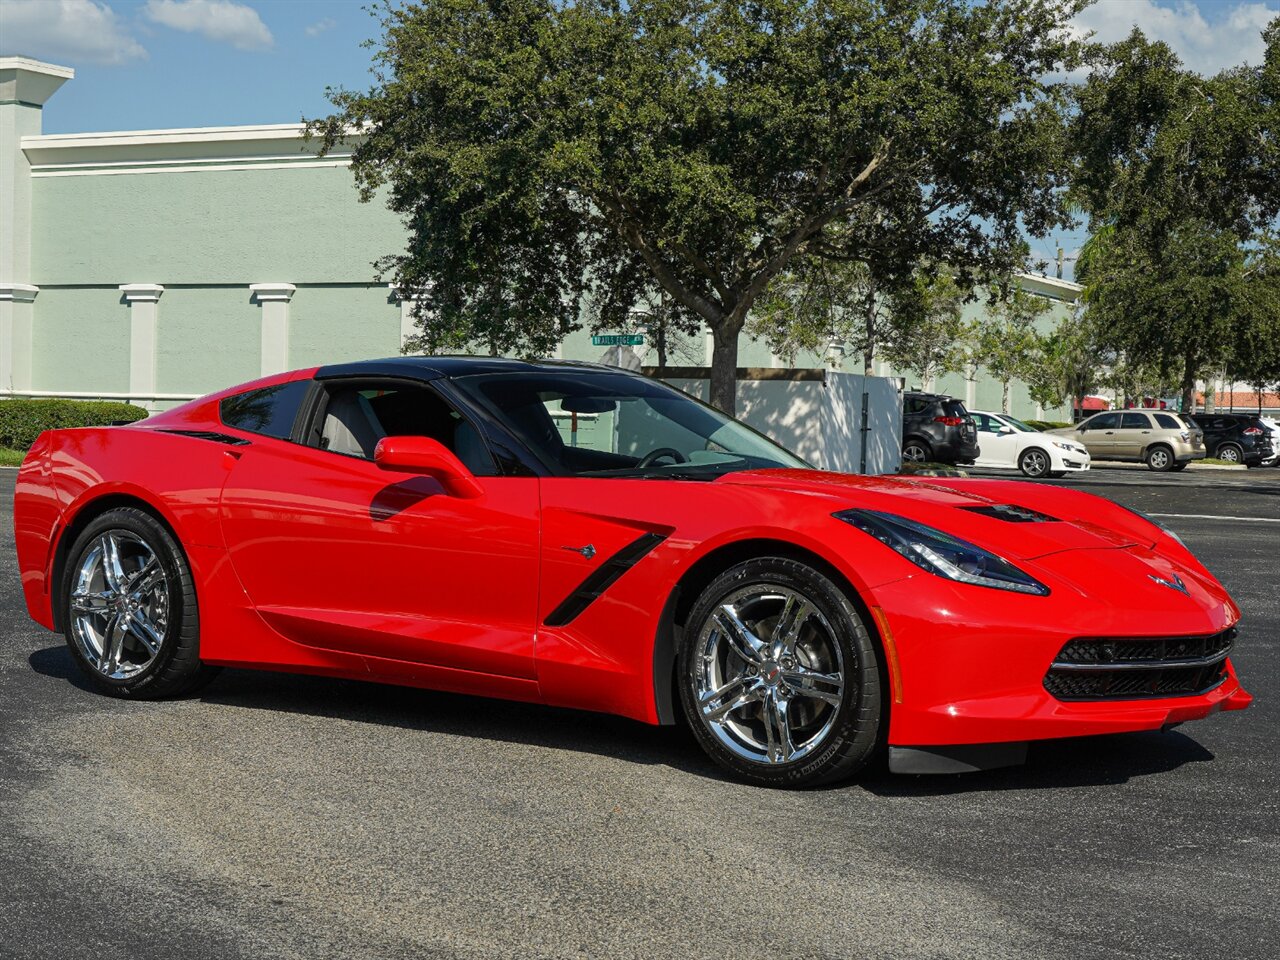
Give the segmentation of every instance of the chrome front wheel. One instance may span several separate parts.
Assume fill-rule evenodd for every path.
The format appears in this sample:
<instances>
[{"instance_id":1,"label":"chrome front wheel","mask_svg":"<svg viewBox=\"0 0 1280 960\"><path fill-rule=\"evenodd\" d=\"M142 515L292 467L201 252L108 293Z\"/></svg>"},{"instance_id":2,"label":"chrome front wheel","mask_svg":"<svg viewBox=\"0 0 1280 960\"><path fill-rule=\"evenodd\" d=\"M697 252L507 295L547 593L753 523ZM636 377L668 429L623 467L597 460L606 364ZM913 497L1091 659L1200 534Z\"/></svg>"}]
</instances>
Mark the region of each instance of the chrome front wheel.
<instances>
[{"instance_id":1,"label":"chrome front wheel","mask_svg":"<svg viewBox=\"0 0 1280 960\"><path fill-rule=\"evenodd\" d=\"M808 756L823 743L833 726L843 699L845 683L843 657L831 629L812 599L791 588L775 584L755 584L732 593L721 602L702 630L699 640L697 695L701 719L725 747L747 760L764 764L787 763Z\"/></svg>"},{"instance_id":2,"label":"chrome front wheel","mask_svg":"<svg viewBox=\"0 0 1280 960\"><path fill-rule=\"evenodd\" d=\"M782 557L762 557L729 567L704 589L685 621L679 663L681 699L695 736L711 758L743 779L772 786L806 786L846 777L864 764L877 745L881 723L879 651L844 589L824 573L800 561Z\"/></svg>"},{"instance_id":3,"label":"chrome front wheel","mask_svg":"<svg viewBox=\"0 0 1280 960\"><path fill-rule=\"evenodd\" d=\"M75 573L70 598L71 636L87 662L105 678L124 681L151 667L161 650L169 623L170 585L155 549L133 532L119 529L103 531L83 556Z\"/></svg>"}]
</instances>

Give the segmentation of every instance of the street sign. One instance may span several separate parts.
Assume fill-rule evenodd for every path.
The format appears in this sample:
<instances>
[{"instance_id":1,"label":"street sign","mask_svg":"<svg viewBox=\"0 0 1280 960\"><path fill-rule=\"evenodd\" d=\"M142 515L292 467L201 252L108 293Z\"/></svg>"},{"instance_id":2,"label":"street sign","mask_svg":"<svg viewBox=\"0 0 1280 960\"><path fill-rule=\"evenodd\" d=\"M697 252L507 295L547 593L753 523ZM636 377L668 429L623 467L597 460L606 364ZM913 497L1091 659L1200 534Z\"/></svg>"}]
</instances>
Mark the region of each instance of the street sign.
<instances>
[{"instance_id":1,"label":"street sign","mask_svg":"<svg viewBox=\"0 0 1280 960\"><path fill-rule=\"evenodd\" d=\"M644 344L644 336L639 334L612 334L608 335L592 335L592 342L593 346L640 346Z\"/></svg>"}]
</instances>

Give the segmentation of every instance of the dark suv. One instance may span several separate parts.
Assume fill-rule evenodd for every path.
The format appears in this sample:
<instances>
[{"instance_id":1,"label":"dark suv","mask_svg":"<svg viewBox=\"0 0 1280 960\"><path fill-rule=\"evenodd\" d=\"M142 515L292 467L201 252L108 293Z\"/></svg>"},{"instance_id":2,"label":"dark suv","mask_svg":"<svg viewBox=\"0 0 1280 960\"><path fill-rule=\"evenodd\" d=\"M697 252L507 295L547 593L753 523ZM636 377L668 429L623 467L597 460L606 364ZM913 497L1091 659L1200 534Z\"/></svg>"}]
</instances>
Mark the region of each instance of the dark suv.
<instances>
[{"instance_id":1,"label":"dark suv","mask_svg":"<svg viewBox=\"0 0 1280 960\"><path fill-rule=\"evenodd\" d=\"M952 464L971 464L979 455L976 425L961 401L945 395L907 392L903 398L903 462L938 462Z\"/></svg>"},{"instance_id":2,"label":"dark suv","mask_svg":"<svg viewBox=\"0 0 1280 960\"><path fill-rule=\"evenodd\" d=\"M1219 413L1200 413L1191 415L1197 425L1204 431L1206 448L1210 456L1235 463L1240 463L1250 466L1259 466L1272 457L1274 453L1269 429L1258 415Z\"/></svg>"}]
</instances>

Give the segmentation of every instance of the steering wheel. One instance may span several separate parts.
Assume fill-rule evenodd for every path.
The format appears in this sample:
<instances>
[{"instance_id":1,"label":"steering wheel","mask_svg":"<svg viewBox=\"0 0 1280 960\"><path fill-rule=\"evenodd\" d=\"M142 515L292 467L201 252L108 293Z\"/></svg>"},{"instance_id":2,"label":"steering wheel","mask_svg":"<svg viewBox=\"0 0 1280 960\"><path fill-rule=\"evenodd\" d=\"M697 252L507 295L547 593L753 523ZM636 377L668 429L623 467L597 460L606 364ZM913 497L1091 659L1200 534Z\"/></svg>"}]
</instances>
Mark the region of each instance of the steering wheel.
<instances>
[{"instance_id":1,"label":"steering wheel","mask_svg":"<svg viewBox=\"0 0 1280 960\"><path fill-rule=\"evenodd\" d=\"M688 462L688 458L675 448L663 447L652 450L641 458L636 465L636 469L644 469L654 465L660 458L671 458L675 464Z\"/></svg>"}]
</instances>

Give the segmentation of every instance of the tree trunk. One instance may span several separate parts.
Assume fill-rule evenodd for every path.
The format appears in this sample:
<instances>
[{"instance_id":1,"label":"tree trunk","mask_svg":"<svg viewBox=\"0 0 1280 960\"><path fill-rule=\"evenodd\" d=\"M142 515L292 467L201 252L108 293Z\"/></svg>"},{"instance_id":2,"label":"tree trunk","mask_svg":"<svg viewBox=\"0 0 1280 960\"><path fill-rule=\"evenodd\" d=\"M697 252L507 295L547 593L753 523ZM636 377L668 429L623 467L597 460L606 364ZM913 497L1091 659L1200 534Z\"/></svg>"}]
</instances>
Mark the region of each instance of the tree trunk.
<instances>
[{"instance_id":1,"label":"tree trunk","mask_svg":"<svg viewBox=\"0 0 1280 960\"><path fill-rule=\"evenodd\" d=\"M1005 380L1002 384L1002 401L1001 412L1008 415L1010 411L1010 388L1011 384L1009 380Z\"/></svg>"},{"instance_id":2,"label":"tree trunk","mask_svg":"<svg viewBox=\"0 0 1280 960\"><path fill-rule=\"evenodd\" d=\"M736 415L736 391L739 338L741 323L732 323L726 319L713 328L713 339L712 360L710 374L710 403L731 416Z\"/></svg>"},{"instance_id":3,"label":"tree trunk","mask_svg":"<svg viewBox=\"0 0 1280 960\"><path fill-rule=\"evenodd\" d=\"M875 311L874 302L867 305L865 312L865 338L864 361L864 376L874 376L874 359L876 346Z\"/></svg>"},{"instance_id":4,"label":"tree trunk","mask_svg":"<svg viewBox=\"0 0 1280 960\"><path fill-rule=\"evenodd\" d=\"M666 327L664 323L657 326L656 330L655 343L657 354L657 359L658 375L662 376L665 372L667 361L667 348Z\"/></svg>"},{"instance_id":5,"label":"tree trunk","mask_svg":"<svg viewBox=\"0 0 1280 960\"><path fill-rule=\"evenodd\" d=\"M1181 400L1182 412L1189 413L1195 412L1195 378L1196 368L1193 356L1186 356L1184 363L1184 368L1181 387Z\"/></svg>"}]
</instances>

